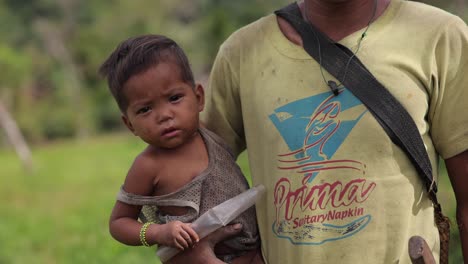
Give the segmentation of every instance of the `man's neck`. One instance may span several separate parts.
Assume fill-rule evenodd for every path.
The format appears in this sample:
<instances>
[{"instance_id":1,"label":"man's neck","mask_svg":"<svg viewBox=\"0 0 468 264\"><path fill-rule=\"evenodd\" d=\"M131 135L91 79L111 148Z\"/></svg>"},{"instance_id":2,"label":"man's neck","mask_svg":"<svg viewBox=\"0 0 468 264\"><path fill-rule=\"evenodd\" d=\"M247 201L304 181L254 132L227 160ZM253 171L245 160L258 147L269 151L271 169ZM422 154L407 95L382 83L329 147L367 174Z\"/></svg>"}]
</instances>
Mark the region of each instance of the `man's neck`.
<instances>
[{"instance_id":1,"label":"man's neck","mask_svg":"<svg viewBox=\"0 0 468 264\"><path fill-rule=\"evenodd\" d=\"M391 0L350 0L346 1L318 0L305 0L298 3L305 20L313 24L332 39L338 41L347 36L367 26L369 22L371 22L379 17L384 12L390 1Z\"/></svg>"}]
</instances>

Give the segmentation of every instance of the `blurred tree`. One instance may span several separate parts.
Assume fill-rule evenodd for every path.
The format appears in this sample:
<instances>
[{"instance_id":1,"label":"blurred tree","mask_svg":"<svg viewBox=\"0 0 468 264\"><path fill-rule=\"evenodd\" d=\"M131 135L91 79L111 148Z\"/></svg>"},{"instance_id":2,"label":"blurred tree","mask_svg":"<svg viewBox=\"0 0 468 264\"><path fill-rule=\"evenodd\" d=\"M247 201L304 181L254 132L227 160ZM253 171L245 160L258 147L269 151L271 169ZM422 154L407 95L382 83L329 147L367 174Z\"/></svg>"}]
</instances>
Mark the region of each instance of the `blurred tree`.
<instances>
[{"instance_id":1,"label":"blurred tree","mask_svg":"<svg viewBox=\"0 0 468 264\"><path fill-rule=\"evenodd\" d=\"M204 43L206 55L205 60L207 62L203 70L208 71L221 43L234 31L241 27L246 25L284 5L290 1L284 0L262 0L240 1L210 0L200 0L198 6L198 16L195 21L197 26L201 27L201 34L199 38Z\"/></svg>"},{"instance_id":2,"label":"blurred tree","mask_svg":"<svg viewBox=\"0 0 468 264\"><path fill-rule=\"evenodd\" d=\"M15 1L7 0L0 2L0 10L5 10L6 16L0 18L1 24L6 26L0 28L1 41L7 44L19 53L23 54L29 61L31 70L26 74L21 77L28 80L28 84L23 86L22 89L16 87L10 90L14 91L15 97L14 101L9 102L14 111L14 115L18 117L18 122L25 135L32 140L39 140L43 139L53 126L44 126L46 120L54 120L54 116L61 110L57 108L52 111L44 111L44 107L51 105L56 105L56 101L63 101L64 97L59 98L57 91L62 89L56 89L59 78L54 78L62 68L47 52L40 36L34 27L36 21L44 17L48 20L52 20L59 19L61 12L55 1L46 0L30 1ZM70 120L74 120L73 115L66 118ZM62 124L58 127L67 127Z\"/></svg>"},{"instance_id":3,"label":"blurred tree","mask_svg":"<svg viewBox=\"0 0 468 264\"><path fill-rule=\"evenodd\" d=\"M290 0L252 0L248 1L208 0L156 0L104 0L96 1L62 0L0 0L0 41L5 54L6 46L13 62L26 65L25 70L0 62L1 67L11 67L7 75L0 77L7 80L2 83L1 98L22 132L28 140L34 142L64 137L80 136L91 133L123 128L120 121L118 109L108 91L104 81L97 73L98 68L115 46L125 38L141 34L164 34L176 40L186 52L192 64L197 79L203 79L207 76L219 46L233 31L257 19L292 1ZM426 2L456 12L462 17L466 17L465 0L444 1L440 0L422 0Z\"/></svg>"},{"instance_id":4,"label":"blurred tree","mask_svg":"<svg viewBox=\"0 0 468 264\"><path fill-rule=\"evenodd\" d=\"M47 17L37 17L33 22L33 27L44 49L52 58L56 60L62 69L62 73L61 84L66 91L66 99L71 108L72 116L74 120L74 129L78 137L85 137L89 134L91 119L86 117L89 116L89 106L85 89L83 89L84 83L80 67L76 63L75 55L71 46L71 41L78 30L78 18L76 10L79 10L80 0L56 0L58 15L56 19L51 19Z\"/></svg>"},{"instance_id":5,"label":"blurred tree","mask_svg":"<svg viewBox=\"0 0 468 264\"><path fill-rule=\"evenodd\" d=\"M0 76L0 127L2 127L9 142L14 148L24 166L28 171L32 171L33 163L30 149L24 138L23 134L18 127L17 123L10 113L8 105L4 102L4 98L11 98L14 94L11 87L18 87L23 84L25 79L24 76L28 76L30 69L29 60L24 55L5 45L0 45L0 58L3 58L0 62L0 70L2 74Z\"/></svg>"}]
</instances>

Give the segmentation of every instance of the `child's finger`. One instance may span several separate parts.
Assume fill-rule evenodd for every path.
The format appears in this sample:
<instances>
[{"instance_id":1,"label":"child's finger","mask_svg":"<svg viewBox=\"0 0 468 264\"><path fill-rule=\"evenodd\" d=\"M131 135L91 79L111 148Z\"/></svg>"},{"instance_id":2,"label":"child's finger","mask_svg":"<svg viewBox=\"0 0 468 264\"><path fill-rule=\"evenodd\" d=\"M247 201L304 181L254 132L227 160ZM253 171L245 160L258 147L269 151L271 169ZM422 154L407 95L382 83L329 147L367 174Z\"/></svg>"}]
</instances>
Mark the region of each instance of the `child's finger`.
<instances>
[{"instance_id":1,"label":"child's finger","mask_svg":"<svg viewBox=\"0 0 468 264\"><path fill-rule=\"evenodd\" d=\"M184 249L189 247L189 244L188 243L182 234L179 234L176 239L176 243L179 245L179 249L184 250Z\"/></svg>"},{"instance_id":2,"label":"child's finger","mask_svg":"<svg viewBox=\"0 0 468 264\"><path fill-rule=\"evenodd\" d=\"M191 237L187 231L184 230L186 229L183 229L180 234L181 234L182 238L187 242L189 246L192 246L193 242Z\"/></svg>"},{"instance_id":3,"label":"child's finger","mask_svg":"<svg viewBox=\"0 0 468 264\"><path fill-rule=\"evenodd\" d=\"M199 237L197 233L189 226L187 226L187 227L183 229L186 231L193 241L198 242L199 242Z\"/></svg>"},{"instance_id":4,"label":"child's finger","mask_svg":"<svg viewBox=\"0 0 468 264\"><path fill-rule=\"evenodd\" d=\"M176 240L175 239L173 247L177 248L179 250L183 251L184 249L184 247Z\"/></svg>"}]
</instances>

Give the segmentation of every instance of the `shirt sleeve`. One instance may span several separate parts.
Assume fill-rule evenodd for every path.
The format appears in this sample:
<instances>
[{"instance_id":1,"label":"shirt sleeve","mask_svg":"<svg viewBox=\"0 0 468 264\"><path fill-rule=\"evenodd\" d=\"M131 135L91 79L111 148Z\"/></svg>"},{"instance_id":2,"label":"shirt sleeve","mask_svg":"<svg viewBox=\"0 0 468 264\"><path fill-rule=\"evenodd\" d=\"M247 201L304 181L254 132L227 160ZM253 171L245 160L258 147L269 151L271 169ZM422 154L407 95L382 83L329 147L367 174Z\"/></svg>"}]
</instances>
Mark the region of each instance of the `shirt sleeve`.
<instances>
[{"instance_id":1,"label":"shirt sleeve","mask_svg":"<svg viewBox=\"0 0 468 264\"><path fill-rule=\"evenodd\" d=\"M454 156L468 149L468 40L468 32L466 24L460 18L456 18L449 23L446 23L441 31L436 47L433 68L432 84L434 93L430 103L430 112L429 117L431 124L431 135L436 149L442 158L446 159Z\"/></svg>"},{"instance_id":2,"label":"shirt sleeve","mask_svg":"<svg viewBox=\"0 0 468 264\"><path fill-rule=\"evenodd\" d=\"M206 103L204 111L202 113L202 120L206 127L217 134L226 141L236 157L245 149L245 144L243 120L241 102L239 93L239 56L232 44L224 43L221 47L219 52L216 58L210 75L208 87L206 94Z\"/></svg>"}]
</instances>

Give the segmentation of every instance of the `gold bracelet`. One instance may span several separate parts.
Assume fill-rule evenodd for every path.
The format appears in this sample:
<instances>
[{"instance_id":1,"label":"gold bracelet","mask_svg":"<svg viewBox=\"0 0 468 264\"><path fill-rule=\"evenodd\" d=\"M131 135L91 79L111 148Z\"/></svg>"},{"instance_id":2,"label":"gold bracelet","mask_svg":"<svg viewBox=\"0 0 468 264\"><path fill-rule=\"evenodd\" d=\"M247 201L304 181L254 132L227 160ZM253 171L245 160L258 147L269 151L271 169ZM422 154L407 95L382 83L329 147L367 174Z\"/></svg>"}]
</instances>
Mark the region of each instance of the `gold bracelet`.
<instances>
[{"instance_id":1,"label":"gold bracelet","mask_svg":"<svg viewBox=\"0 0 468 264\"><path fill-rule=\"evenodd\" d=\"M151 247L150 246L146 240L146 232L149 226L150 225L154 223L152 222L147 222L145 223L144 223L140 230L140 240L142 244L143 245L147 247Z\"/></svg>"}]
</instances>

